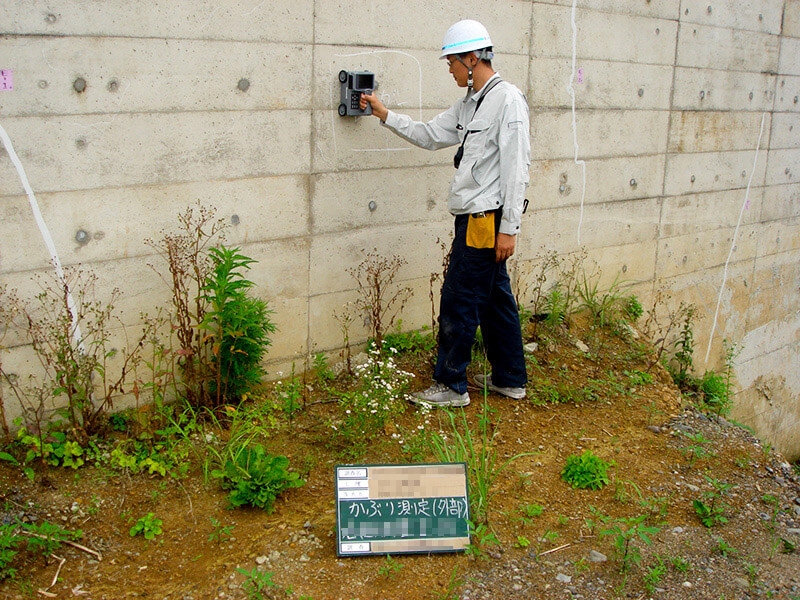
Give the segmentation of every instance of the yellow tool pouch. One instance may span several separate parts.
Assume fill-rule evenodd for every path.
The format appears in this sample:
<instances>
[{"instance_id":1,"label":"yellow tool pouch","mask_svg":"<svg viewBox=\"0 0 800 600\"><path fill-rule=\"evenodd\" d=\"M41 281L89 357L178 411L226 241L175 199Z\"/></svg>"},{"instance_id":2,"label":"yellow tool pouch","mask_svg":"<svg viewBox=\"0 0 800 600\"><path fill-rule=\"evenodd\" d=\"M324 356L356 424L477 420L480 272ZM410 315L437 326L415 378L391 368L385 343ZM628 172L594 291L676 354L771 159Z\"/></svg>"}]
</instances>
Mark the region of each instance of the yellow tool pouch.
<instances>
[{"instance_id":1,"label":"yellow tool pouch","mask_svg":"<svg viewBox=\"0 0 800 600\"><path fill-rule=\"evenodd\" d=\"M466 239L467 246L478 249L494 248L495 244L495 212L482 212L470 215L467 226Z\"/></svg>"}]
</instances>

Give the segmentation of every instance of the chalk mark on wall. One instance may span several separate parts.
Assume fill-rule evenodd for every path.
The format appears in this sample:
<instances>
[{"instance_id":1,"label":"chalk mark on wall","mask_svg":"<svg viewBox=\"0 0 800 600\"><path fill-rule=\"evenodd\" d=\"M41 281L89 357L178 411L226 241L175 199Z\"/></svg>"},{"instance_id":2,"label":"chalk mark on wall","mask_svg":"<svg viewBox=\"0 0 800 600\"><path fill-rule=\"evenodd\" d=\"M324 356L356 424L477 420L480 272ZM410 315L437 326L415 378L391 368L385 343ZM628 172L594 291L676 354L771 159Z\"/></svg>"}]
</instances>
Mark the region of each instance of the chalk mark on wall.
<instances>
[{"instance_id":1,"label":"chalk mark on wall","mask_svg":"<svg viewBox=\"0 0 800 600\"><path fill-rule=\"evenodd\" d=\"M576 100L575 90L573 84L576 78L577 46L577 33L576 14L577 0L573 0L571 15L572 41L572 53L571 74L567 89L571 98L572 124L572 128L574 152L574 164L581 167L582 173L582 182L580 206L579 221L577 229L577 242L580 247L581 241L581 232L584 215L584 209L586 190L586 165L585 161L579 158L579 149L577 133Z\"/></svg>"},{"instance_id":2,"label":"chalk mark on wall","mask_svg":"<svg viewBox=\"0 0 800 600\"><path fill-rule=\"evenodd\" d=\"M721 303L727 280L729 264L735 251L738 234L740 228L744 213L749 207L750 202L749 199L750 191L759 155L760 147L763 135L765 121L767 112L764 112L761 119L760 130L755 151L754 159L743 202L739 214L737 224L734 231L729 252L724 266L722 284L721 284L709 338L708 345L705 357L705 363L708 363L711 347L715 333Z\"/></svg>"},{"instance_id":3,"label":"chalk mark on wall","mask_svg":"<svg viewBox=\"0 0 800 600\"><path fill-rule=\"evenodd\" d=\"M23 166L13 147L12 142L5 129L0 124L0 138L17 172L27 196L36 222L48 251L57 276L66 291L67 305L71 313L72 318L73 340L77 348L83 352L84 348L78 318L78 310L67 281L52 237L41 213L38 203Z\"/></svg>"},{"instance_id":4,"label":"chalk mark on wall","mask_svg":"<svg viewBox=\"0 0 800 600\"><path fill-rule=\"evenodd\" d=\"M416 63L418 71L418 86L419 94L418 98L419 112L419 120L422 121L422 68L418 59L413 55L403 51L397 50L382 49L343 54L337 54L335 58L347 58L359 56L391 53L392 54L398 54L410 58ZM329 78L331 89L331 97L336 98L338 103L339 93L338 82L334 76L334 65L332 61L329 67ZM356 149L351 149L352 152L386 152L411 151L410 147L392 147L390 148ZM338 154L335 125L336 111L332 111L332 124L334 153ZM386 93L379 93L382 102L386 102L387 98Z\"/></svg>"}]
</instances>

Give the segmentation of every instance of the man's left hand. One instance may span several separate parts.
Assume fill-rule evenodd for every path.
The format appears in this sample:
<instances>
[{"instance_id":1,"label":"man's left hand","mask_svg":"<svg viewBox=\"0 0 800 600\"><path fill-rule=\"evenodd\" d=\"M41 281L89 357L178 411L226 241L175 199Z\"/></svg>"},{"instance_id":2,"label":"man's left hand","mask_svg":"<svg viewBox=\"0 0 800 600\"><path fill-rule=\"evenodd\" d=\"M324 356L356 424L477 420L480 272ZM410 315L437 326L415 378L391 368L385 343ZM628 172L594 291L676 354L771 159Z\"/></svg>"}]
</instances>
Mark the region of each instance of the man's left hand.
<instances>
[{"instance_id":1,"label":"man's left hand","mask_svg":"<svg viewBox=\"0 0 800 600\"><path fill-rule=\"evenodd\" d=\"M516 236L502 233L498 233L497 235L495 247L496 257L496 262L501 262L509 258L514 254L516 241Z\"/></svg>"}]
</instances>

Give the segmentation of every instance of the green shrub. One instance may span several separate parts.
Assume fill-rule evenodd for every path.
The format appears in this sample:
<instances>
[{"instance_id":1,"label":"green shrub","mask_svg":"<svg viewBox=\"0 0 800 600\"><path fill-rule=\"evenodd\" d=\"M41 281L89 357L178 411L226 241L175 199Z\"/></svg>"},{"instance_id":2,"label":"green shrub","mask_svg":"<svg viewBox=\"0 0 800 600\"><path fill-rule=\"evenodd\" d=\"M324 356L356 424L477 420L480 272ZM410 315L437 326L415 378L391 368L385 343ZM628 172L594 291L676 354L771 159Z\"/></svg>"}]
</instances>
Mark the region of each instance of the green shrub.
<instances>
[{"instance_id":1,"label":"green shrub","mask_svg":"<svg viewBox=\"0 0 800 600\"><path fill-rule=\"evenodd\" d=\"M214 267L206 279L203 291L209 307L199 328L207 332L213 341L214 378L210 381L210 391L218 406L227 401L238 401L243 395L261 382L264 374L262 360L271 341L270 336L276 329L271 320L266 301L248 296L248 291L255 284L243 277L242 270L249 269L254 260L241 254L240 249L221 246L208 251Z\"/></svg>"},{"instance_id":2,"label":"green shrub","mask_svg":"<svg viewBox=\"0 0 800 600\"><path fill-rule=\"evenodd\" d=\"M562 479L571 485L574 488L599 490L610 482L607 472L612 463L607 462L594 455L590 450L586 450L580 455L571 455L567 460L566 465L561 473Z\"/></svg>"}]
</instances>

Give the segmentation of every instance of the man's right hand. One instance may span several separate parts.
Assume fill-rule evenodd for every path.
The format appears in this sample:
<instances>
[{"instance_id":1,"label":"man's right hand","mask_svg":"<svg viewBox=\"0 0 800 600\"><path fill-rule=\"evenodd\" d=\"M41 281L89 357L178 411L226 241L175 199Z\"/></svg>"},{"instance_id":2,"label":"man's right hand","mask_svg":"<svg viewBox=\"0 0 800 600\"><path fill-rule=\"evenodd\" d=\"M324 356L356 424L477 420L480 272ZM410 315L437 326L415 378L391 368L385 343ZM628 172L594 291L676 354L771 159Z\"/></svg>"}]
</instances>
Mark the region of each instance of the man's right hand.
<instances>
[{"instance_id":1,"label":"man's right hand","mask_svg":"<svg viewBox=\"0 0 800 600\"><path fill-rule=\"evenodd\" d=\"M361 110L364 110L368 104L372 107L372 114L381 120L382 122L385 121L388 115L388 110L373 91L371 94L362 93L360 99L360 106Z\"/></svg>"}]
</instances>

